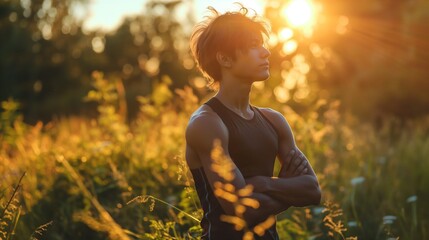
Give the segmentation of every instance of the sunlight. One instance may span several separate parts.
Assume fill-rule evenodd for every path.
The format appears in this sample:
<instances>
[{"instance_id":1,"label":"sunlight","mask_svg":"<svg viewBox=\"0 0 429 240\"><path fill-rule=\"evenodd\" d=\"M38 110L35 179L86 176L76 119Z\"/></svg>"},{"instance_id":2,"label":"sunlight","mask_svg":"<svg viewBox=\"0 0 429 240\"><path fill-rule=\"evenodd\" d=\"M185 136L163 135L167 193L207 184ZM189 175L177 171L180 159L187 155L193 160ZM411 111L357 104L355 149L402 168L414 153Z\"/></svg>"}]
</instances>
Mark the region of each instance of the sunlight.
<instances>
[{"instance_id":1,"label":"sunlight","mask_svg":"<svg viewBox=\"0 0 429 240\"><path fill-rule=\"evenodd\" d=\"M83 28L88 31L95 30L112 31L118 28L126 16L135 15L141 14L144 10L144 7L146 3L146 0L121 1L111 0L92 0L88 6L78 6L75 13L82 17L84 20Z\"/></svg>"},{"instance_id":2,"label":"sunlight","mask_svg":"<svg viewBox=\"0 0 429 240\"><path fill-rule=\"evenodd\" d=\"M312 3L308 0L293 0L283 8L282 13L283 16L288 22L292 27L300 28L301 27L305 27L313 24L314 20L314 7Z\"/></svg>"},{"instance_id":3,"label":"sunlight","mask_svg":"<svg viewBox=\"0 0 429 240\"><path fill-rule=\"evenodd\" d=\"M113 31L119 27L126 16L144 14L148 0L125 0L121 1L113 0L92 0L87 7L77 5L74 10L75 15L84 20L83 28L87 31L96 30ZM232 10L237 10L238 5L235 3L239 2L248 8L255 10L257 14L262 14L265 4L263 0L234 0L212 1L196 0L185 3L178 7L177 12L179 19L187 20L187 13L190 9L197 21L202 21L208 13L207 8L208 6L212 6L221 13Z\"/></svg>"}]
</instances>

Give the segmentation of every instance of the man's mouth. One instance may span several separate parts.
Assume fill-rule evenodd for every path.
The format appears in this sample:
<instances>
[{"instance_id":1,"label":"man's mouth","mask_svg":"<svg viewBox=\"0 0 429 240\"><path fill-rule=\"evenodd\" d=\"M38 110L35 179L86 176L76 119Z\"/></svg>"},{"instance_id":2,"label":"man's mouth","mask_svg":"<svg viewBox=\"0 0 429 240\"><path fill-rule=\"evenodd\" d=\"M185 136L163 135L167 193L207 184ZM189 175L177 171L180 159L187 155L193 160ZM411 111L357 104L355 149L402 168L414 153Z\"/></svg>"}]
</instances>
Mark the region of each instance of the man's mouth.
<instances>
[{"instance_id":1,"label":"man's mouth","mask_svg":"<svg viewBox=\"0 0 429 240\"><path fill-rule=\"evenodd\" d=\"M269 63L267 62L262 64L261 64L258 66L265 67L269 67Z\"/></svg>"}]
</instances>

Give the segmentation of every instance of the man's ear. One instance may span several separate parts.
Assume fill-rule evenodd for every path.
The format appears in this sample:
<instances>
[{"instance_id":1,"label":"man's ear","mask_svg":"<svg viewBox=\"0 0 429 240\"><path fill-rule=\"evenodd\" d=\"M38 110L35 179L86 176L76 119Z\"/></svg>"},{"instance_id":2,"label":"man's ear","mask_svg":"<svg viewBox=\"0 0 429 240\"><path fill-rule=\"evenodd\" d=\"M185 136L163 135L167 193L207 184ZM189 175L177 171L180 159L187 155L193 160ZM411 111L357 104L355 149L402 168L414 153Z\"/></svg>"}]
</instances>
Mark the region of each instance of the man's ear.
<instances>
[{"instance_id":1,"label":"man's ear","mask_svg":"<svg viewBox=\"0 0 429 240\"><path fill-rule=\"evenodd\" d=\"M219 64L223 67L224 67L228 68L232 66L232 58L228 56L221 52L217 52L216 54L216 58Z\"/></svg>"}]
</instances>

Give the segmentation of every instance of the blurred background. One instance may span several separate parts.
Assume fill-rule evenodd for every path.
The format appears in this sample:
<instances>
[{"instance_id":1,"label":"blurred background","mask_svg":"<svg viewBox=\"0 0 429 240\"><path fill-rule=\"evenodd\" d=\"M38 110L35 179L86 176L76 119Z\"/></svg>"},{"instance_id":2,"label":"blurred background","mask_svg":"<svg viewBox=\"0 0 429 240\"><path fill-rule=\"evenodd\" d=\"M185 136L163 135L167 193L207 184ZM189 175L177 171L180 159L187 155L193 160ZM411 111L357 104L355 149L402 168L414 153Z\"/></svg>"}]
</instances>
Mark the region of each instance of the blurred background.
<instances>
[{"instance_id":1,"label":"blurred background","mask_svg":"<svg viewBox=\"0 0 429 240\"><path fill-rule=\"evenodd\" d=\"M109 77L118 78L125 89L129 115L134 117L137 107L136 96L151 94L155 80L164 75L172 77L171 89L190 85L201 96L206 95L206 90L189 52L188 40L194 24L203 19L207 6L212 5L221 12L234 7L231 1L132 1L128 2L76 0L56 1L4 0L1 4L1 25L0 100L13 99L20 101L26 122L34 122L38 120L49 121L53 116L91 114L94 109L81 101L90 88L91 71L103 71ZM331 1L249 1L243 3L265 17L272 24L272 34L268 43L272 54L271 61L272 77L265 85L267 91L271 91L276 100L302 110L317 99L326 98L340 99L344 109L371 121L387 115L403 119L416 117L429 113L429 98L428 63L429 59L427 2L411 0L407 1L344 1L340 3Z\"/></svg>"},{"instance_id":2,"label":"blurred background","mask_svg":"<svg viewBox=\"0 0 429 240\"><path fill-rule=\"evenodd\" d=\"M0 237L55 239L142 239L187 239L199 232L198 224L184 215L200 216L201 210L186 169L183 164L184 131L190 113L213 94L197 69L189 49L189 38L194 25L208 13L207 6L213 6L221 13L239 8L231 1L180 0L176 1L132 0L113 1L107 0L0 0L0 60L1 142L0 163L2 211ZM324 193L323 207L292 210L281 216L278 229L283 239L344 239L356 236L362 239L429 239L429 217L429 160L429 2L422 0L342 0L282 0L252 1L239 1L266 19L271 25L271 34L266 43L270 51L271 78L253 86L252 103L258 106L270 107L283 113L291 124L298 145L310 159L321 181ZM145 206L128 204L136 195ZM185 212L174 212L172 206L177 206ZM15 193L12 186L23 186ZM19 182L19 177L25 172L26 176Z\"/></svg>"}]
</instances>

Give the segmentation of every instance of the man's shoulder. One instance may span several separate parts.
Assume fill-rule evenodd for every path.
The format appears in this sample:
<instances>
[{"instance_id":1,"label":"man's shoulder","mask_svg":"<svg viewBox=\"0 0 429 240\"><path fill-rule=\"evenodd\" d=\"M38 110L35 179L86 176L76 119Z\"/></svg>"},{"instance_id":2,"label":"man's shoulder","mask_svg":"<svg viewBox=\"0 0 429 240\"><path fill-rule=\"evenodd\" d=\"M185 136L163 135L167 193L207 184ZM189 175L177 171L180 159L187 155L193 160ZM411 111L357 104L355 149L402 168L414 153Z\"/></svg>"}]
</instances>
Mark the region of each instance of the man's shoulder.
<instances>
[{"instance_id":1,"label":"man's shoulder","mask_svg":"<svg viewBox=\"0 0 429 240\"><path fill-rule=\"evenodd\" d=\"M289 124L284 116L284 115L277 111L270 108L259 108L266 118L272 123L276 130L279 135L280 138L291 139L289 138L293 136L292 131Z\"/></svg>"},{"instance_id":2,"label":"man's shoulder","mask_svg":"<svg viewBox=\"0 0 429 240\"><path fill-rule=\"evenodd\" d=\"M192 113L188 123L188 127L191 125L195 125L199 123L214 123L221 119L220 118L208 105L204 104Z\"/></svg>"},{"instance_id":3,"label":"man's shoulder","mask_svg":"<svg viewBox=\"0 0 429 240\"><path fill-rule=\"evenodd\" d=\"M286 118L279 112L271 108L259 107L258 108L264 115L266 117L271 121L274 123L281 122Z\"/></svg>"},{"instance_id":4,"label":"man's shoulder","mask_svg":"<svg viewBox=\"0 0 429 240\"><path fill-rule=\"evenodd\" d=\"M191 116L188 123L186 133L187 136L196 134L199 135L209 134L211 132L222 134L226 132L226 127L219 116L208 106L208 105L204 104L198 108Z\"/></svg>"}]
</instances>

